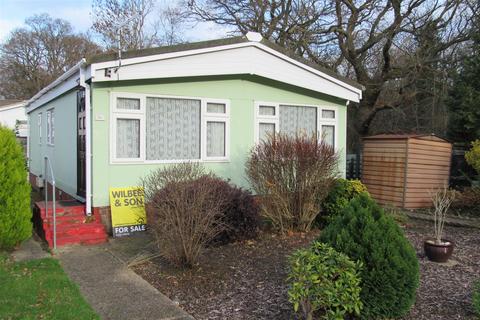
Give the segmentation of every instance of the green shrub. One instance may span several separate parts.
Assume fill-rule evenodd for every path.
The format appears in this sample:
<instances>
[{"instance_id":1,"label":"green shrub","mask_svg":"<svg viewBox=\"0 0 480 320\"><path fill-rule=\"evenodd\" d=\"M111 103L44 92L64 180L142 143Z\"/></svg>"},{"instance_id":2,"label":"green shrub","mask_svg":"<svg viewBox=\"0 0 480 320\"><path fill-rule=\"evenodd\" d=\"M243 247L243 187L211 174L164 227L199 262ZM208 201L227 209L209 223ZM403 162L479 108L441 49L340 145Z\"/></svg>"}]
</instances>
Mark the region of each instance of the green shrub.
<instances>
[{"instance_id":1,"label":"green shrub","mask_svg":"<svg viewBox=\"0 0 480 320\"><path fill-rule=\"evenodd\" d=\"M360 298L360 284L359 269L361 269L361 264L352 261L345 255L336 251L328 245L315 241L310 248L297 250L290 258L291 270L288 279L290 283L290 288L288 292L289 300L293 305L296 313L301 308L306 319L312 319L315 312L322 312L322 318L327 319L343 319L348 316L353 315L359 315L362 305Z\"/></svg>"},{"instance_id":2,"label":"green shrub","mask_svg":"<svg viewBox=\"0 0 480 320\"><path fill-rule=\"evenodd\" d=\"M468 164L472 166L477 172L480 176L480 139L477 139L471 143L472 147L469 151L465 153L465 158Z\"/></svg>"},{"instance_id":3,"label":"green shrub","mask_svg":"<svg viewBox=\"0 0 480 320\"><path fill-rule=\"evenodd\" d=\"M360 180L356 180L338 179L335 183L333 187L330 191L322 204L322 216L327 217L331 217L335 216L341 212L348 204L351 200L357 196L362 193L367 192L367 188Z\"/></svg>"},{"instance_id":4,"label":"green shrub","mask_svg":"<svg viewBox=\"0 0 480 320\"><path fill-rule=\"evenodd\" d=\"M379 206L366 194L361 194L360 196L352 200L342 213L333 218L332 222L321 233L319 240L330 245L336 250L345 254L354 260L360 261L364 264L361 272L362 286L361 297L364 309L361 316L366 319L385 318L393 318L405 315L415 301L415 295L419 282L419 265L414 249L405 237L403 232L393 219L384 213L383 209Z\"/></svg>"},{"instance_id":5,"label":"green shrub","mask_svg":"<svg viewBox=\"0 0 480 320\"><path fill-rule=\"evenodd\" d=\"M472 299L472 304L474 311L479 318L480 320L480 280L477 280L474 284Z\"/></svg>"},{"instance_id":6,"label":"green shrub","mask_svg":"<svg viewBox=\"0 0 480 320\"><path fill-rule=\"evenodd\" d=\"M17 244L31 236L32 226L31 220L32 214L30 206L30 186L27 180L27 173L25 165L25 160L21 146L17 142L14 133L9 129L0 126L0 248L5 249L11 249Z\"/></svg>"}]
</instances>

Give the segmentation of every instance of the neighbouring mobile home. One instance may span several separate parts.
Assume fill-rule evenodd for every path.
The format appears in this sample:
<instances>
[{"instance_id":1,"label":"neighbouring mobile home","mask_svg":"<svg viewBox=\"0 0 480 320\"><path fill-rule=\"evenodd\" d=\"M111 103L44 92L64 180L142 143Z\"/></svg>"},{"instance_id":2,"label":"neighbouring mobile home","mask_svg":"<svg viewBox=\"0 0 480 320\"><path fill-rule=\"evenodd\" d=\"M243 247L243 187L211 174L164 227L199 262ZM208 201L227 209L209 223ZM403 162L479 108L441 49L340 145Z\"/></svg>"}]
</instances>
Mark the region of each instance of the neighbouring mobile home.
<instances>
[{"instance_id":1,"label":"neighbouring mobile home","mask_svg":"<svg viewBox=\"0 0 480 320\"><path fill-rule=\"evenodd\" d=\"M134 186L139 184L140 179L154 169L183 161L200 161L208 169L240 186L249 188L244 173L244 163L252 147L267 134L274 131L294 132L300 130L310 130L318 133L341 154L340 170L344 172L346 151L346 115L348 102L358 102L362 95L362 86L292 55L254 33L249 33L245 36L127 52L122 54L121 60L114 54L101 55L82 61L32 98L26 106L30 124L29 163L31 182L38 185L45 170L45 156L51 163L57 190L57 198L65 200L74 199L82 204L85 214L99 216L105 225L109 226L109 188Z\"/></svg>"}]
</instances>

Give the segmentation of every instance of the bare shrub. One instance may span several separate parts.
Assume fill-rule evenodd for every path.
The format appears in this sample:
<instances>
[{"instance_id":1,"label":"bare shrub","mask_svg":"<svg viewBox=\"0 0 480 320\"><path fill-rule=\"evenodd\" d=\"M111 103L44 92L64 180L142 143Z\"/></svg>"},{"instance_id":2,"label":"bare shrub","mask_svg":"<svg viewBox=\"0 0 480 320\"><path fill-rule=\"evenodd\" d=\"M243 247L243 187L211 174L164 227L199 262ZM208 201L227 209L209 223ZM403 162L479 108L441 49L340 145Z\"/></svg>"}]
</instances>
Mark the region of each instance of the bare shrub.
<instances>
[{"instance_id":1,"label":"bare shrub","mask_svg":"<svg viewBox=\"0 0 480 320\"><path fill-rule=\"evenodd\" d=\"M223 182L212 174L204 172L203 167L195 163L181 163L154 171L142 180L145 191L145 196L149 221L149 226L155 237L161 254L175 264L181 266L190 267L195 264L202 248L225 229L222 219L222 211L225 205L225 198L217 196L216 190L220 189Z\"/></svg>"},{"instance_id":2,"label":"bare shrub","mask_svg":"<svg viewBox=\"0 0 480 320\"><path fill-rule=\"evenodd\" d=\"M434 219L434 235L436 244L442 244L443 231L447 213L451 205L455 198L455 191L451 190L445 185L443 188L436 190L436 192L432 194L433 211Z\"/></svg>"},{"instance_id":3,"label":"bare shrub","mask_svg":"<svg viewBox=\"0 0 480 320\"><path fill-rule=\"evenodd\" d=\"M322 202L327 195L337 176L338 164L338 155L331 146L324 142L318 140L316 135L301 135L291 136L284 134L277 134L259 143L252 151L246 165L246 171L248 179L256 193L262 197L260 202L262 215L271 221L274 227L283 232L288 230L307 231L311 228L312 223L320 211Z\"/></svg>"}]
</instances>

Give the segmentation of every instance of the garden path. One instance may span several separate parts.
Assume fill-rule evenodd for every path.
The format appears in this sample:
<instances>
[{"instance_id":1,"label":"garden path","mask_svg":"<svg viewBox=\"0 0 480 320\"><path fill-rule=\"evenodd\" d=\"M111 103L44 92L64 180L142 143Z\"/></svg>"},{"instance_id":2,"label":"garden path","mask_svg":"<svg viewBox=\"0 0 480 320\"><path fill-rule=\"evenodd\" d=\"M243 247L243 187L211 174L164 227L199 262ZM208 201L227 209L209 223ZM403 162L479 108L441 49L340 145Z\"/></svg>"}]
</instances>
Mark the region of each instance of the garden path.
<instances>
[{"instance_id":1,"label":"garden path","mask_svg":"<svg viewBox=\"0 0 480 320\"><path fill-rule=\"evenodd\" d=\"M83 295L102 319L148 319L171 320L193 320L193 318L142 278L129 269L128 264L142 253L149 242L148 238L111 239L109 243L95 246L72 246L59 249L58 257L65 271L73 281L78 284Z\"/></svg>"}]
</instances>

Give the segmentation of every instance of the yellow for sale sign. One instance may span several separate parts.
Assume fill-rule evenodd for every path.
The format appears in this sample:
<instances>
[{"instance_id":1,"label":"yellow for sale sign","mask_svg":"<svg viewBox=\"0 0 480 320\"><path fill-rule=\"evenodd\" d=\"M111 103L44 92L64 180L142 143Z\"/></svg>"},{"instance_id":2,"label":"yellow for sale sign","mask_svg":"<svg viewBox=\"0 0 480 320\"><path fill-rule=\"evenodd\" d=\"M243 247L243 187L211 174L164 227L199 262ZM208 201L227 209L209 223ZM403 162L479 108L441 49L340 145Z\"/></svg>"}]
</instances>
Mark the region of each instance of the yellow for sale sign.
<instances>
[{"instance_id":1,"label":"yellow for sale sign","mask_svg":"<svg viewBox=\"0 0 480 320\"><path fill-rule=\"evenodd\" d=\"M110 202L112 223L113 235L115 237L127 236L137 232L142 232L146 230L146 215L144 201L144 191L142 187L127 187L123 188L110 188Z\"/></svg>"}]
</instances>

